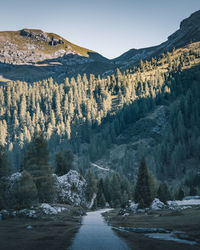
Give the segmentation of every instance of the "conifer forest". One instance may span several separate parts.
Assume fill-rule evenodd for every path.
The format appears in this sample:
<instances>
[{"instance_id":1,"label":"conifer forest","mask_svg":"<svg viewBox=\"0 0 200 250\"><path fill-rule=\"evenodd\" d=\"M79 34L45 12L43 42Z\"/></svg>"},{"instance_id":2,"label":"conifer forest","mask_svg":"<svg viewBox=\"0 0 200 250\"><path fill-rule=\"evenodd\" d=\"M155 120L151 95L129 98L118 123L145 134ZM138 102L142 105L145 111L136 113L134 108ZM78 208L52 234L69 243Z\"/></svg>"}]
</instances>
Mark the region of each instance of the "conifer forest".
<instances>
[{"instance_id":1,"label":"conifer forest","mask_svg":"<svg viewBox=\"0 0 200 250\"><path fill-rule=\"evenodd\" d=\"M0 241L4 250L13 249L12 241L5 240L8 233L16 244L16 249L98 249L156 249L199 249L200 243L199 217L200 201L200 34L199 30L200 20L200 10L181 22L180 29L168 37L167 41L159 45L143 49L132 49L114 59L108 59L93 51L73 44L58 35L34 29L0 32L0 234L4 235ZM98 222L104 218L101 224L112 242L110 247L94 241L95 237L88 231L88 242L82 240L81 231L91 218ZM14 230L21 225L17 235L9 234L12 222ZM22 232L22 228L34 232L32 236ZM105 235L101 235L99 230L99 239L104 239ZM63 244L64 232L67 240ZM117 233L113 234L112 227ZM54 236L57 242L53 242Z\"/></svg>"}]
</instances>

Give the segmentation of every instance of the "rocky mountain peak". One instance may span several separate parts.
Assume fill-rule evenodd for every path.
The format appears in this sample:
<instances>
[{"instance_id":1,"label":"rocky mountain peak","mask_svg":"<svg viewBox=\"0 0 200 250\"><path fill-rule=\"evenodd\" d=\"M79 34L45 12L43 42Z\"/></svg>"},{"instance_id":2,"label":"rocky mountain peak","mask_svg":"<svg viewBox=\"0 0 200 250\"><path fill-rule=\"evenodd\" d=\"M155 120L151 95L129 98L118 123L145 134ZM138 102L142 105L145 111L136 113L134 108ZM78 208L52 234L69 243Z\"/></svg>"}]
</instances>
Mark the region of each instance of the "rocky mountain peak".
<instances>
[{"instance_id":1,"label":"rocky mountain peak","mask_svg":"<svg viewBox=\"0 0 200 250\"><path fill-rule=\"evenodd\" d=\"M194 27L200 28L200 10L198 11L197 11L190 15L191 16L187 18L182 21L180 25L180 29L189 29L187 28L191 29L189 28Z\"/></svg>"},{"instance_id":2,"label":"rocky mountain peak","mask_svg":"<svg viewBox=\"0 0 200 250\"><path fill-rule=\"evenodd\" d=\"M53 34L51 37L48 33L41 31L43 30L27 29L23 29L20 31L20 35L24 37L27 37L35 41L41 41L46 42L51 46L55 46L60 44L64 44L64 43L63 39L59 37L56 39Z\"/></svg>"},{"instance_id":3,"label":"rocky mountain peak","mask_svg":"<svg viewBox=\"0 0 200 250\"><path fill-rule=\"evenodd\" d=\"M49 38L48 37L47 33L46 33L41 30L29 29L24 29L20 30L20 35L24 37L28 37L34 39L42 41L48 41Z\"/></svg>"},{"instance_id":4,"label":"rocky mountain peak","mask_svg":"<svg viewBox=\"0 0 200 250\"><path fill-rule=\"evenodd\" d=\"M186 45L191 42L195 42L200 41L200 10L191 15L191 16L183 20L180 24L180 29L178 30L170 36L168 37L168 41L173 44L174 47L177 48Z\"/></svg>"},{"instance_id":5,"label":"rocky mountain peak","mask_svg":"<svg viewBox=\"0 0 200 250\"><path fill-rule=\"evenodd\" d=\"M180 23L180 27L178 30L168 37L168 40L164 42L157 46L139 49L135 50L136 49L132 49L127 52L126 52L119 57L113 59L114 62L120 65L126 65L123 67L127 67L128 65L137 63L141 60L147 60L153 57L155 57L172 50L174 48L180 48L185 46L192 42L196 42L200 41L200 10L196 12L195 12L189 17L185 19Z\"/></svg>"}]
</instances>

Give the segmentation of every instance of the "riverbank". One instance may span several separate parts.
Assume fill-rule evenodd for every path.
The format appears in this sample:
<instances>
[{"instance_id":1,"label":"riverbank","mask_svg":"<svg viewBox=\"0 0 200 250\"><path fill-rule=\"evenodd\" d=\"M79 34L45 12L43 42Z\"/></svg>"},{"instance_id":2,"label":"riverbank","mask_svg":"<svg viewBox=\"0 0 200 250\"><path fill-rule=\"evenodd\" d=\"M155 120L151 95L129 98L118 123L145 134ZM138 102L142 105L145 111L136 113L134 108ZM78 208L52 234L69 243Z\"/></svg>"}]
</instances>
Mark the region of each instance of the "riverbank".
<instances>
[{"instance_id":1,"label":"riverbank","mask_svg":"<svg viewBox=\"0 0 200 250\"><path fill-rule=\"evenodd\" d=\"M8 218L4 220L0 221L0 249L3 250L42 250L62 250L67 249L70 245L74 236L78 230L80 226L80 222L81 218L79 214L80 209L71 207L71 209L66 211L60 212L59 214L53 215L44 216L39 218L26 218L22 217Z\"/></svg>"},{"instance_id":2,"label":"riverbank","mask_svg":"<svg viewBox=\"0 0 200 250\"><path fill-rule=\"evenodd\" d=\"M132 249L137 250L166 250L170 249L177 250L195 250L200 249L200 210L195 208L179 211L172 211L166 210L156 211L152 211L147 214L143 213L139 214L130 214L126 216L119 215L119 209L116 209L104 214L105 218L109 218L109 224L118 229L115 230L118 235L128 241ZM126 231L120 230L119 231L119 227L128 228L162 228L166 230L173 231L181 231L185 233L185 237L189 240L194 240L198 243L195 245L191 245L182 243L178 243L173 241L163 240L150 238L143 233L130 232Z\"/></svg>"}]
</instances>

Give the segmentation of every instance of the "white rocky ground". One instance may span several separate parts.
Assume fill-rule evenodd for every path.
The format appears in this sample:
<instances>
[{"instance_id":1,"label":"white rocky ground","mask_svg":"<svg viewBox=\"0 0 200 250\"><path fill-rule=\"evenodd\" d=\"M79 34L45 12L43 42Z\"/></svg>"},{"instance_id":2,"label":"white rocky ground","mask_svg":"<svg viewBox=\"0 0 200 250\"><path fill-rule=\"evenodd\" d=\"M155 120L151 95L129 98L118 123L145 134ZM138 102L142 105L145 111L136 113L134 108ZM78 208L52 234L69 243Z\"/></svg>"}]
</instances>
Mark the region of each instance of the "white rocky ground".
<instances>
[{"instance_id":1,"label":"white rocky ground","mask_svg":"<svg viewBox=\"0 0 200 250\"><path fill-rule=\"evenodd\" d=\"M164 209L175 210L182 210L192 208L192 206L200 206L200 197L198 196L194 196L196 197L186 197L183 200L167 201L167 205L162 202L157 198L156 198L153 200L151 205L150 208L142 209L138 209L138 204L133 201L130 201L129 204L128 208L122 211L122 213L124 216L128 216L130 212L131 213L142 213L148 211L149 209L155 211Z\"/></svg>"},{"instance_id":2,"label":"white rocky ground","mask_svg":"<svg viewBox=\"0 0 200 250\"><path fill-rule=\"evenodd\" d=\"M169 201L167 202L169 206L175 207L180 206L187 206L196 205L200 205L200 199L191 199L189 200L183 200L179 201L181 200Z\"/></svg>"},{"instance_id":3,"label":"white rocky ground","mask_svg":"<svg viewBox=\"0 0 200 250\"><path fill-rule=\"evenodd\" d=\"M45 203L43 203L36 206L32 206L32 207L28 209L14 210L0 210L0 220L2 220L4 218L13 217L17 216L21 217L36 218L47 215L55 215L61 212L69 210L69 208L64 205L60 204L52 205Z\"/></svg>"}]
</instances>

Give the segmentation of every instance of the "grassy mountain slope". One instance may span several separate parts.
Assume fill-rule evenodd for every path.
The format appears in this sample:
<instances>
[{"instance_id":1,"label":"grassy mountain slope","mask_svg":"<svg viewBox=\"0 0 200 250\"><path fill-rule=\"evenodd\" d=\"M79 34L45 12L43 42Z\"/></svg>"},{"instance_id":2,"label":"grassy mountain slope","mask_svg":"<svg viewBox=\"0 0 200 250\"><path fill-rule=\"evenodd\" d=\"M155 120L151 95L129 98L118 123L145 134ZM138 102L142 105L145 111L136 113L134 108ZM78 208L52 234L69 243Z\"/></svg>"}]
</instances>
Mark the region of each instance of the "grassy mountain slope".
<instances>
[{"instance_id":1,"label":"grassy mountain slope","mask_svg":"<svg viewBox=\"0 0 200 250\"><path fill-rule=\"evenodd\" d=\"M1 50L3 50L5 46L9 46L9 44L14 44L17 51L13 50L14 51L10 51L11 58L15 56L15 52L19 54L22 51L30 50L30 53L40 53L43 58L52 58L56 57L56 55L54 56L53 57L54 53L62 49L66 52L70 53L80 54L81 56L88 57L88 52L94 52L94 51L87 49L83 48L72 43L71 43L58 35L53 33L46 33L41 30L31 29L22 29L24 30L14 31L6 31L0 32L0 41L1 41L0 45ZM61 42L55 45L51 45L50 42L53 40L60 40ZM25 62L27 62L28 61L24 58ZM13 49L11 47L11 45L9 49ZM15 59L17 58L13 58L13 60ZM27 52L28 55L28 51Z\"/></svg>"},{"instance_id":2,"label":"grassy mountain slope","mask_svg":"<svg viewBox=\"0 0 200 250\"><path fill-rule=\"evenodd\" d=\"M66 75L71 76L76 75L85 71L101 73L105 72L104 62L109 68L112 64L108 59L93 51L76 45L70 42L56 34L43 32L43 30L27 29L16 31L6 31L0 32L0 78L1 82L7 82L10 80L20 80L33 81L46 78L52 76L57 80ZM100 71L96 67L95 63L98 63L98 67Z\"/></svg>"}]
</instances>

